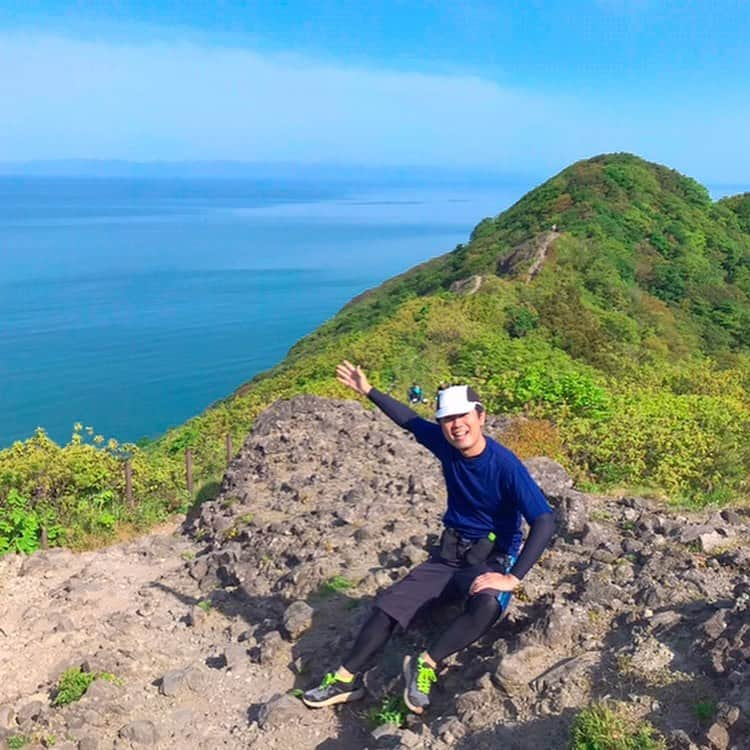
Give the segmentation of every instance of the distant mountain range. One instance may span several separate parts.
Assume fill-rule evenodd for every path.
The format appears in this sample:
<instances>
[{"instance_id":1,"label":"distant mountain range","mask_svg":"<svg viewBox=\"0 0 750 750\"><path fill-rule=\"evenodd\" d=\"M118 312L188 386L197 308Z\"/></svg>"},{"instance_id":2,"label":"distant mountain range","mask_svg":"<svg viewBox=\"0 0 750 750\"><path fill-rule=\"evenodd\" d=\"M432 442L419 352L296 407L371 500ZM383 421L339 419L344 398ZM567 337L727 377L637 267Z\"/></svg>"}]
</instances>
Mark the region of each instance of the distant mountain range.
<instances>
[{"instance_id":1,"label":"distant mountain range","mask_svg":"<svg viewBox=\"0 0 750 750\"><path fill-rule=\"evenodd\" d=\"M60 159L62 160L10 161L0 162L0 176L116 178L180 178L318 180L329 182L345 182L397 184L475 185L490 184L528 184L533 177L508 174L493 170L440 167L403 166L397 167L342 164L314 164L226 161L174 161L166 162L83 159Z\"/></svg>"}]
</instances>

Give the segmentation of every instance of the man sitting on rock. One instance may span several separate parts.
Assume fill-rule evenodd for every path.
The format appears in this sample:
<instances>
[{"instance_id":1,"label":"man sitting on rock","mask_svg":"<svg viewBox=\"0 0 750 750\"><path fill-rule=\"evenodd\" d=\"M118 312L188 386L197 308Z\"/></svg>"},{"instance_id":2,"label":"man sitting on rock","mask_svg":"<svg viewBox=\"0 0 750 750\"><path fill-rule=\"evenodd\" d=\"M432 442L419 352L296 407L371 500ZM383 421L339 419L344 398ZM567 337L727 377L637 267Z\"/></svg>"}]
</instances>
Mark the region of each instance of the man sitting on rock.
<instances>
[{"instance_id":1,"label":"man sitting on rock","mask_svg":"<svg viewBox=\"0 0 750 750\"><path fill-rule=\"evenodd\" d=\"M553 511L519 459L510 451L483 433L486 415L478 395L466 385L449 386L438 392L436 416L437 424L419 417L414 411L371 386L362 370L345 360L336 368L337 380L371 400L398 425L406 429L441 462L448 497L440 550L378 596L373 613L363 626L352 649L335 672L327 673L321 685L304 693L302 702L314 708L356 700L364 696L363 676L398 624L405 630L420 607L439 596L450 587L467 598L465 610L429 648L417 656L405 656L403 671L405 681L404 700L410 710L421 714L430 704L429 693L441 661L479 639L497 620L509 604L511 593L544 551L554 531ZM531 525L528 537L522 549L522 517Z\"/></svg>"}]
</instances>

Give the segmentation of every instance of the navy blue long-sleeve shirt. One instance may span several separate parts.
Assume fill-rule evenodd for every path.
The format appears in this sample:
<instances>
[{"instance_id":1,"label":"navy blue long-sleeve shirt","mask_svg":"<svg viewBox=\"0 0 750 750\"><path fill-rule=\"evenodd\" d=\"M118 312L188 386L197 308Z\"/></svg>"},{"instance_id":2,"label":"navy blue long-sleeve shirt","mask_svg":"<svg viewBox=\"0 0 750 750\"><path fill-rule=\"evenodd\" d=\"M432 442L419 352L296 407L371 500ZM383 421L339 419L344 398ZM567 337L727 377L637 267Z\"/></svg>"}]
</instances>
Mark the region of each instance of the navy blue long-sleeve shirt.
<instances>
[{"instance_id":1,"label":"navy blue long-sleeve shirt","mask_svg":"<svg viewBox=\"0 0 750 750\"><path fill-rule=\"evenodd\" d=\"M509 450L486 435L486 447L478 456L466 458L446 440L439 424L421 418L416 412L373 387L368 396L384 413L400 426L406 429L440 461L447 489L447 507L442 523L454 529L465 538L474 540L482 538L493 532L496 536L496 550L518 558L510 572L520 579L525 575L542 553L554 530L553 512L541 490L531 477L522 462ZM519 556L522 540L522 518L530 524L530 533Z\"/></svg>"}]
</instances>

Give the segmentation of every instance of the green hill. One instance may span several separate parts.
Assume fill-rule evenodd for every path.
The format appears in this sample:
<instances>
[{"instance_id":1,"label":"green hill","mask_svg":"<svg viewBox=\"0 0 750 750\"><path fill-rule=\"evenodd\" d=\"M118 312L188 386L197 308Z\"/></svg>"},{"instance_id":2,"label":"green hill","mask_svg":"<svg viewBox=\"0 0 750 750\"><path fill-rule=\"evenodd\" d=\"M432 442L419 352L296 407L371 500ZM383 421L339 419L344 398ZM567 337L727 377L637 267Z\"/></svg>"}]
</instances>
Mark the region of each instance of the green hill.
<instances>
[{"instance_id":1,"label":"green hill","mask_svg":"<svg viewBox=\"0 0 750 750\"><path fill-rule=\"evenodd\" d=\"M610 154L575 163L534 190L501 215L480 221L466 244L390 280L349 303L337 315L294 346L281 364L242 387L233 395L144 449L127 448L141 462L138 474L148 497L176 495L185 446L194 448L197 475L206 485L220 478L224 463L224 434L242 440L257 413L274 400L301 392L344 397L332 376L334 365L344 356L365 366L374 383L401 396L414 379L428 392L442 382L467 379L480 390L491 411L524 414L507 440L523 455L545 453L559 459L584 483L604 489L618 487L653 491L676 501L700 505L747 497L749 490L750 436L750 198L748 194L713 202L702 185L674 171L627 154ZM28 494L21 479L12 484ZM3 460L0 452L0 493Z\"/></svg>"}]
</instances>

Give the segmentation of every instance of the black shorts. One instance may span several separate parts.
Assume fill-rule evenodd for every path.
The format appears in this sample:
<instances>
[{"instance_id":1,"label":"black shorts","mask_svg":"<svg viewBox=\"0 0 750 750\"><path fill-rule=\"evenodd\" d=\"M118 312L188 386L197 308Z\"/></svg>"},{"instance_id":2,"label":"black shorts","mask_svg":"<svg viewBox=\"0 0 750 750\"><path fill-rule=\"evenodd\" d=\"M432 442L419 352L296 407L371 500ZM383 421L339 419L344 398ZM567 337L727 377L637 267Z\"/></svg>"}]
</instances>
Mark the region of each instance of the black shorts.
<instances>
[{"instance_id":1,"label":"black shorts","mask_svg":"<svg viewBox=\"0 0 750 750\"><path fill-rule=\"evenodd\" d=\"M406 577L392 585L378 596L374 605L397 621L405 630L416 613L422 606L446 593L451 593L464 598L468 597L471 584L476 577L487 572L506 573L510 567L506 559L493 559L471 566L459 566L444 561L436 556L414 568ZM480 595L491 595L498 599L503 612L510 602L510 592L502 592L492 589L484 589ZM454 590L449 592L449 587Z\"/></svg>"}]
</instances>

